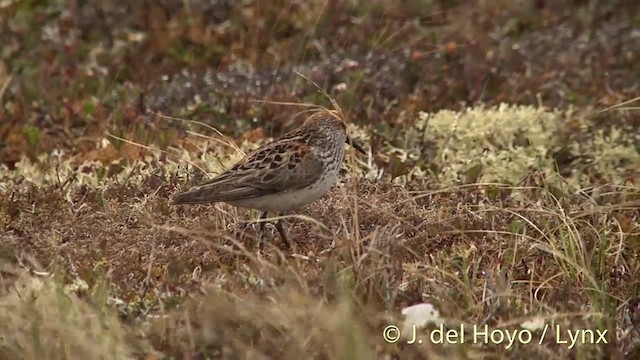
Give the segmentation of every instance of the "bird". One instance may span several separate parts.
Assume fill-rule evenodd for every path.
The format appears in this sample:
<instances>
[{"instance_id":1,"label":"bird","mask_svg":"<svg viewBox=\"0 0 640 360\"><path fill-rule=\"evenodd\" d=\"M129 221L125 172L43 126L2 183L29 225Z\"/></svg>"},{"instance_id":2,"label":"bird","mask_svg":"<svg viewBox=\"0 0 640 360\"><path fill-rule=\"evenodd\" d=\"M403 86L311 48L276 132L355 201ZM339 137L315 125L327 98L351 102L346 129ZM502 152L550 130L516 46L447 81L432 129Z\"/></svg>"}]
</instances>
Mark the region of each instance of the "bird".
<instances>
[{"instance_id":1,"label":"bird","mask_svg":"<svg viewBox=\"0 0 640 360\"><path fill-rule=\"evenodd\" d=\"M350 145L365 156L366 150L348 135L346 125L336 111L322 109L310 115L301 126L262 146L251 152L227 170L212 179L173 196L173 204L212 204L222 202L241 208L260 210L260 250L265 246L263 234L268 214L273 212L281 216L310 204L324 196L336 182L345 154L345 144ZM291 247L280 219L275 222L275 226L285 247L290 251Z\"/></svg>"}]
</instances>

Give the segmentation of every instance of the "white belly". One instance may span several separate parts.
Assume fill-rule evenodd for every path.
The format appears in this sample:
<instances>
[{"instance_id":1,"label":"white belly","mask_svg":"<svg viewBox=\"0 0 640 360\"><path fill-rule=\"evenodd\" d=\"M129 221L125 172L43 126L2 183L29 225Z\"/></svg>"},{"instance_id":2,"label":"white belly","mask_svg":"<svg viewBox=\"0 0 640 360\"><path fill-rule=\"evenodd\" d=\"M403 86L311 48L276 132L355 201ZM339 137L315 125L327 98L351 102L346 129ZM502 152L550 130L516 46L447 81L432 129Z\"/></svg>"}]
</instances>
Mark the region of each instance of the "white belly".
<instances>
[{"instance_id":1,"label":"white belly","mask_svg":"<svg viewBox=\"0 0 640 360\"><path fill-rule=\"evenodd\" d=\"M327 193L337 180L337 174L330 174L319 181L305 188L296 190L287 191L255 198L236 201L229 204L240 207L257 209L261 211L270 211L270 212L294 210L305 206L317 200Z\"/></svg>"}]
</instances>

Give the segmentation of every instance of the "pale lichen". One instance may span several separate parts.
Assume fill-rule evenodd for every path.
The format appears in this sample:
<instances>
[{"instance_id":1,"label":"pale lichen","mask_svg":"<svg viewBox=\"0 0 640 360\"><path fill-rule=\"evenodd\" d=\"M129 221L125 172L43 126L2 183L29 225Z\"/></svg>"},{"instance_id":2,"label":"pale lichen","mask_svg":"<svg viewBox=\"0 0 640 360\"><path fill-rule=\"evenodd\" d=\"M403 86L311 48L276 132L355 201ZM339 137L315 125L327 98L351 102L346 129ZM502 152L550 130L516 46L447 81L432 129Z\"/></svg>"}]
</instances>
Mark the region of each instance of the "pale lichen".
<instances>
[{"instance_id":1,"label":"pale lichen","mask_svg":"<svg viewBox=\"0 0 640 360\"><path fill-rule=\"evenodd\" d=\"M588 186L591 178L583 173L587 168L603 180L615 183L621 182L630 171L640 168L640 155L634 144L638 142L638 134L613 127L606 136L604 130L578 137L580 140L568 140L565 128L569 114L528 106L502 104L489 109L482 105L459 112L445 110L432 114L422 112L415 128L424 129L425 143L432 147L434 156L428 160L436 163L438 180L445 184L454 184L465 180L469 172L478 172L472 176L475 182L494 182L517 184L534 171L539 171L553 177L557 169L553 154L566 147L574 157L581 160L571 170L565 180L577 186ZM579 129L587 129L590 125L586 119L580 119Z\"/></svg>"}]
</instances>

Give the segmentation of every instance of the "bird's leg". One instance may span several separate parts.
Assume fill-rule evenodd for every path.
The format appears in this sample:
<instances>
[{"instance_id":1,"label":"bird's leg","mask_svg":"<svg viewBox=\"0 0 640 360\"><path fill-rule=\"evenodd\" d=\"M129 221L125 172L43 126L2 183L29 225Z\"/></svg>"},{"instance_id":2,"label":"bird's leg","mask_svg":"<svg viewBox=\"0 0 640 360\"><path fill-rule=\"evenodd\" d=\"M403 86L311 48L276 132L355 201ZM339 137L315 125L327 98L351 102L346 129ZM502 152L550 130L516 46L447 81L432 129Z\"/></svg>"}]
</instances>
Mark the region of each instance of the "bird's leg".
<instances>
[{"instance_id":1,"label":"bird's leg","mask_svg":"<svg viewBox=\"0 0 640 360\"><path fill-rule=\"evenodd\" d=\"M264 221L268 216L268 211L263 211L260 217L259 232L259 249L261 252L264 248L264 230L266 225L266 221Z\"/></svg>"},{"instance_id":2,"label":"bird's leg","mask_svg":"<svg viewBox=\"0 0 640 360\"><path fill-rule=\"evenodd\" d=\"M283 242L285 246L289 251L291 248L290 244L286 236L286 234L282 225L282 219L280 219L276 221L275 226L278 231ZM279 216L283 216L285 214L281 212L277 215Z\"/></svg>"},{"instance_id":3,"label":"bird's leg","mask_svg":"<svg viewBox=\"0 0 640 360\"><path fill-rule=\"evenodd\" d=\"M247 227L249 226L250 222L243 221L239 221L236 225L233 231L234 236L240 239L244 237L246 230Z\"/></svg>"}]
</instances>

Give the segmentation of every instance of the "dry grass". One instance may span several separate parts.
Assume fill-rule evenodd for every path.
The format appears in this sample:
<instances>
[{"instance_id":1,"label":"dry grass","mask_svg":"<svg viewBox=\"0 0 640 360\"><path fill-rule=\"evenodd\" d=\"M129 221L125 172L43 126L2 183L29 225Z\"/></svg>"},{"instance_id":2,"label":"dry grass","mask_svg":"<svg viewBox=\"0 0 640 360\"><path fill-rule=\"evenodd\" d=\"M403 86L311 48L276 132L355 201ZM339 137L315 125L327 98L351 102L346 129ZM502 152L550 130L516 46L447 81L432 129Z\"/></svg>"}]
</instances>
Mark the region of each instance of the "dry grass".
<instances>
[{"instance_id":1,"label":"dry grass","mask_svg":"<svg viewBox=\"0 0 640 360\"><path fill-rule=\"evenodd\" d=\"M8 290L4 291L0 301L2 312L0 316L2 341L0 347L0 357L7 359L15 359L19 358L30 359L44 358L49 359L77 358L94 359L127 359L132 357L125 340L127 332L116 316L106 303L92 303L76 296L71 286L66 287L59 281L52 280L48 275L35 276L16 271L17 277ZM8 268L4 268L5 275ZM106 298L102 293L102 299Z\"/></svg>"},{"instance_id":2,"label":"dry grass","mask_svg":"<svg viewBox=\"0 0 640 360\"><path fill-rule=\"evenodd\" d=\"M0 4L0 359L136 358L141 359L301 359L640 358L638 256L640 249L640 119L637 115L640 86L640 43L637 38L640 10L635 1L362 1L293 0L261 1L8 1ZM294 126L300 103L340 107L352 133L371 149L370 156L348 156L342 180L326 197L287 219L294 254L282 254L276 232L264 255L256 255L256 227L242 224L256 215L224 205L172 207L171 194L225 168L261 142ZM472 326L532 336L530 343L475 344ZM465 331L465 344L434 344L429 337L440 325ZM606 332L606 344L562 343L578 330ZM404 337L393 343L383 340L384 328L396 324ZM421 343L408 344L412 324L420 324Z\"/></svg>"},{"instance_id":3,"label":"dry grass","mask_svg":"<svg viewBox=\"0 0 640 360\"><path fill-rule=\"evenodd\" d=\"M640 247L640 189L635 184L615 185L616 179L590 188L577 187L575 182L548 182L549 175L533 170L520 185L438 183L435 176L418 167L393 181L377 178L380 171L372 159L348 158L349 176L321 200L288 219L290 236L295 242L291 257L279 251L276 233L272 244L261 257L256 254L255 229L250 227L239 237L240 223L251 215L226 205L182 207L170 206L170 194L197 180L182 167L185 158L206 171L217 172L240 156L235 148L212 139L195 143L211 151L190 151L173 147L170 152L183 155L183 161L174 161L158 153L147 153L142 160L120 167L41 157L39 163L19 162L15 171L1 171L0 223L2 227L0 357L49 358L312 358L325 359L509 357L587 358L595 354L619 357L636 349L638 254ZM452 328L486 326L492 330L522 331L528 320L533 338L532 343L473 344L469 333L465 344L438 345L427 340L433 325L419 332L425 338L423 344L389 343L382 338L387 325L405 326L401 309L420 303L434 304L440 320ZM587 330L606 332L607 344L581 344L570 349L566 331ZM256 146L245 142L244 150Z\"/></svg>"}]
</instances>

